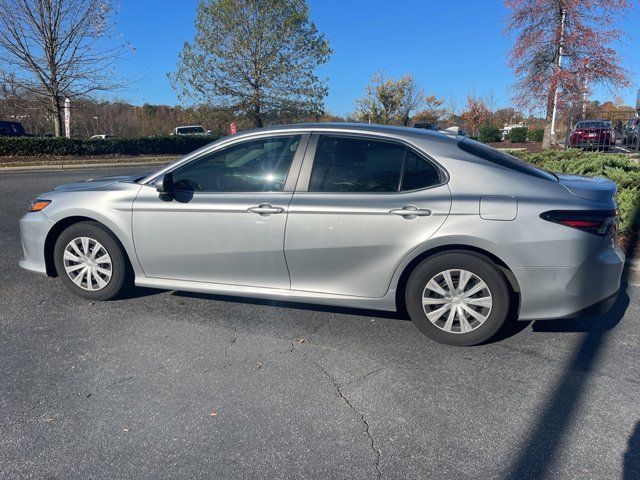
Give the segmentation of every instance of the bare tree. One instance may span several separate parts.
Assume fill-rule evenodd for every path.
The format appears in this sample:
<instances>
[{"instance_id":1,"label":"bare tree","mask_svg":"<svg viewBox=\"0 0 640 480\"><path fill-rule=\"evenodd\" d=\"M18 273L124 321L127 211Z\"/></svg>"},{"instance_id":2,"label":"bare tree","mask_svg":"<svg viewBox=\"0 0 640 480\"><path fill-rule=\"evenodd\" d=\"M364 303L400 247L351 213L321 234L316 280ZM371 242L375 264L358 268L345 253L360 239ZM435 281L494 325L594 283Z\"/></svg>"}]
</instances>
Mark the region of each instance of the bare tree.
<instances>
[{"instance_id":1,"label":"bare tree","mask_svg":"<svg viewBox=\"0 0 640 480\"><path fill-rule=\"evenodd\" d=\"M11 77L17 88L36 98L46 99L45 107L53 118L55 136L62 136L62 115L64 98L83 97L92 92L112 90L123 84L114 80L113 70L114 62L125 52L125 45L121 43L111 47L103 48L98 41L111 34L113 9L110 0L0 0L0 71L3 78Z\"/></svg>"},{"instance_id":2,"label":"bare tree","mask_svg":"<svg viewBox=\"0 0 640 480\"><path fill-rule=\"evenodd\" d=\"M419 108L425 103L425 94L423 89L419 85L411 74L407 74L399 80L402 90L402 97L400 105L400 114L403 126L408 126L412 116L412 113Z\"/></svg>"},{"instance_id":3,"label":"bare tree","mask_svg":"<svg viewBox=\"0 0 640 480\"><path fill-rule=\"evenodd\" d=\"M401 110L403 98L405 91L405 86L402 80L396 80L392 78L388 78L384 72L376 72L372 77L370 82L365 89L365 96L355 100L356 108L356 118L360 121L371 123L386 124L397 124L401 118Z\"/></svg>"},{"instance_id":4,"label":"bare tree","mask_svg":"<svg viewBox=\"0 0 640 480\"><path fill-rule=\"evenodd\" d=\"M376 72L372 77L370 82L365 89L365 96L356 100L356 118L361 121L385 124L400 124L408 126L415 111L428 102L423 90L411 74L406 74L398 80L388 76L383 72Z\"/></svg>"},{"instance_id":5,"label":"bare tree","mask_svg":"<svg viewBox=\"0 0 640 480\"><path fill-rule=\"evenodd\" d=\"M422 110L414 114L413 119L414 122L437 123L444 117L446 116L446 109L443 108L444 100L438 98L434 95L424 97L422 105L425 107Z\"/></svg>"}]
</instances>

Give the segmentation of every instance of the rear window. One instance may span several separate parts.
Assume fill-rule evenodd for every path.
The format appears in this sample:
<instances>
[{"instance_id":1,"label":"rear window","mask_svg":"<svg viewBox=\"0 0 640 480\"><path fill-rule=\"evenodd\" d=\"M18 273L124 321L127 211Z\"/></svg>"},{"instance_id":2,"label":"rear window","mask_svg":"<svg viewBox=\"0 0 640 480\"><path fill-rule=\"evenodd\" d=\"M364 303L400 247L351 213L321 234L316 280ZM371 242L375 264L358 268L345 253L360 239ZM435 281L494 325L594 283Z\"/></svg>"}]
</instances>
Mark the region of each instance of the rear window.
<instances>
[{"instance_id":1,"label":"rear window","mask_svg":"<svg viewBox=\"0 0 640 480\"><path fill-rule=\"evenodd\" d=\"M611 128L611 124L610 122L600 121L589 121L585 122L578 122L576 126L576 129L583 129L604 128Z\"/></svg>"},{"instance_id":2,"label":"rear window","mask_svg":"<svg viewBox=\"0 0 640 480\"><path fill-rule=\"evenodd\" d=\"M458 143L458 147L462 150L472 155L505 168L536 177L547 180L557 181L557 177L553 174L544 170L538 168L511 155L505 153L473 140L466 139Z\"/></svg>"},{"instance_id":3,"label":"rear window","mask_svg":"<svg viewBox=\"0 0 640 480\"><path fill-rule=\"evenodd\" d=\"M205 133L205 131L203 127L181 127L179 128L178 129L178 133L187 135L188 134L198 134Z\"/></svg>"}]
</instances>

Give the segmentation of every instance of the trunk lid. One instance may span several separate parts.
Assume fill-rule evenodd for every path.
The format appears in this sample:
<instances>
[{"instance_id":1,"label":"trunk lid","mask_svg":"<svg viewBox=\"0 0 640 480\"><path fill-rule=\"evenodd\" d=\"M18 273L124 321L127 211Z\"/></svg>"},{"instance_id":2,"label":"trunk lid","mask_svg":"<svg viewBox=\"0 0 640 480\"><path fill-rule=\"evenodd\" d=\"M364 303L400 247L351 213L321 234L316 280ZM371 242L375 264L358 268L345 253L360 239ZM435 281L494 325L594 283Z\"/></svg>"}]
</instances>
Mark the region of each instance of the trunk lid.
<instances>
[{"instance_id":1,"label":"trunk lid","mask_svg":"<svg viewBox=\"0 0 640 480\"><path fill-rule=\"evenodd\" d=\"M592 177L562 174L557 176L560 184L564 186L570 193L577 197L604 203L608 203L615 202L615 196L617 189L616 183L608 179L600 177Z\"/></svg>"}]
</instances>

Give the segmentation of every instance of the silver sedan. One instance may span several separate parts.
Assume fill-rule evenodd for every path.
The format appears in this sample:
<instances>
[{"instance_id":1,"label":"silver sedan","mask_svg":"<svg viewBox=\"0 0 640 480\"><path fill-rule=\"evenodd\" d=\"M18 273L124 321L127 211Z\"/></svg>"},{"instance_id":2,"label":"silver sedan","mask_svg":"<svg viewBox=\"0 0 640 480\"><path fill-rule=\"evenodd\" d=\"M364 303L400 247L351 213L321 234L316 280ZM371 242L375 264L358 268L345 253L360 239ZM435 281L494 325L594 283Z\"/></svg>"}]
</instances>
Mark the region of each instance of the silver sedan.
<instances>
[{"instance_id":1,"label":"silver sedan","mask_svg":"<svg viewBox=\"0 0 640 480\"><path fill-rule=\"evenodd\" d=\"M555 175L469 139L425 130L353 124L320 124L265 128L223 138L150 175L106 178L61 186L39 196L22 219L23 268L59 278L74 293L93 300L109 300L134 285L150 287L394 311L405 309L421 331L436 341L458 345L474 345L490 339L508 319L554 319L607 310L619 289L624 257L616 242L615 184L605 179Z\"/></svg>"}]
</instances>

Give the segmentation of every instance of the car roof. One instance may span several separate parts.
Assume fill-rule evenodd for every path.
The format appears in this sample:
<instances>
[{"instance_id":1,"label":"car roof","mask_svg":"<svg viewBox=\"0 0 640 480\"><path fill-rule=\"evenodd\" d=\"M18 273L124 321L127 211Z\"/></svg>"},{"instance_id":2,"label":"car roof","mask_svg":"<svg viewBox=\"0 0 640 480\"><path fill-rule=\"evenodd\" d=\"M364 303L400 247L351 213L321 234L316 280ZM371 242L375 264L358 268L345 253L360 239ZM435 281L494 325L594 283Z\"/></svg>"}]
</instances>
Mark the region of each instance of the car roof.
<instances>
[{"instance_id":1,"label":"car roof","mask_svg":"<svg viewBox=\"0 0 640 480\"><path fill-rule=\"evenodd\" d=\"M455 144L463 137L458 137L439 132L417 128L409 127L372 124L341 122L328 122L326 123L311 123L271 126L250 130L245 130L233 135L238 137L263 133L277 133L291 131L307 133L318 132L323 132L357 134L359 133L368 134L376 134L393 137L421 140L425 140L442 143Z\"/></svg>"}]
</instances>

